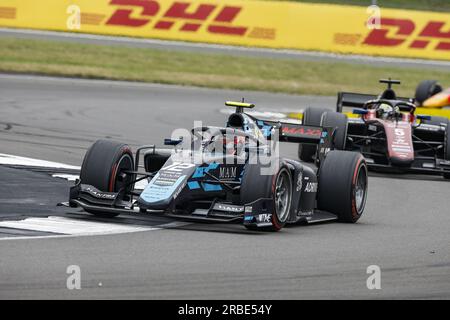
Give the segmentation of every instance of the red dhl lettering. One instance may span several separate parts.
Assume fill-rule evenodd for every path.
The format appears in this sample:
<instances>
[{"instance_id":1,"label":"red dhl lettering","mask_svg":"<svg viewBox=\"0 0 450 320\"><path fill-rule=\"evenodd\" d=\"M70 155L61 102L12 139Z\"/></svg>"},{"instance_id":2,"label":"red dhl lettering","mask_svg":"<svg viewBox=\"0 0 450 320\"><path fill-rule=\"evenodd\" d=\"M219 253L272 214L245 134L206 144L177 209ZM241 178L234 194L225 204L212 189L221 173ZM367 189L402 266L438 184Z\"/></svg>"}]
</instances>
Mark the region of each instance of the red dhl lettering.
<instances>
[{"instance_id":1,"label":"red dhl lettering","mask_svg":"<svg viewBox=\"0 0 450 320\"><path fill-rule=\"evenodd\" d=\"M211 33L229 35L236 35L243 36L249 28L242 26L233 26L232 23L242 9L241 7L227 5L223 6L212 4L193 4L189 2L185 2L175 1L167 10L153 25L153 29L168 30L172 29L177 22L184 21L179 28L180 31L192 32L196 32L208 18L213 17L212 23L207 25L207 31ZM151 0L111 0L110 5L119 6L106 23L108 25L112 25L134 27L142 27L150 23L155 16L160 12L160 5L157 1Z\"/></svg>"},{"instance_id":2,"label":"red dhl lettering","mask_svg":"<svg viewBox=\"0 0 450 320\"><path fill-rule=\"evenodd\" d=\"M422 49L427 48L430 42L438 40L438 42L433 49L438 50L450 50L450 41L444 41L450 39L450 25L445 32L445 22L439 21L432 21L428 22L415 39L410 39L416 28L415 23L409 19L401 19L381 18L381 24L382 28L372 30L364 40L362 44L377 46L395 47L409 41L408 47L416 49ZM393 31L395 32L391 35L388 35Z\"/></svg>"},{"instance_id":3,"label":"red dhl lettering","mask_svg":"<svg viewBox=\"0 0 450 320\"><path fill-rule=\"evenodd\" d=\"M110 5L127 6L127 8L121 8L117 9L106 23L110 25L117 25L124 26L139 27L143 26L150 22L150 17L151 17L157 14L160 8L159 3L155 1L137 0L111 0ZM141 18L135 18L131 17L132 13L137 12L135 11L140 11ZM128 8L128 6L136 7L136 9L132 9Z\"/></svg>"}]
</instances>

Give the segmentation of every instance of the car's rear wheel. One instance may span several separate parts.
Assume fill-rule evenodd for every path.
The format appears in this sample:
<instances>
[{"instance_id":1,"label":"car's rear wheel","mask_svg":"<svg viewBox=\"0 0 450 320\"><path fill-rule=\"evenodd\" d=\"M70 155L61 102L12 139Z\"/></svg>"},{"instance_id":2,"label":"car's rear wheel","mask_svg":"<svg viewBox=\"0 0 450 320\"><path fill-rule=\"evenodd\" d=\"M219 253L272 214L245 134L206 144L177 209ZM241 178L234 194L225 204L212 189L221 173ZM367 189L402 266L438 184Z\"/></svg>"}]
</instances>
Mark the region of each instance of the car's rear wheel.
<instances>
[{"instance_id":1,"label":"car's rear wheel","mask_svg":"<svg viewBox=\"0 0 450 320\"><path fill-rule=\"evenodd\" d=\"M322 115L329 110L328 109L322 108L313 108L309 107L305 109L303 115L302 124L306 125L315 126L320 126L322 121ZM298 155L299 159L305 162L313 162L317 151L317 144L298 144Z\"/></svg>"},{"instance_id":2,"label":"car's rear wheel","mask_svg":"<svg viewBox=\"0 0 450 320\"><path fill-rule=\"evenodd\" d=\"M420 82L416 89L415 95L415 99L419 104L419 105L423 104L423 102L432 96L442 91L442 87L438 84L436 80L425 80L421 82Z\"/></svg>"},{"instance_id":3,"label":"car's rear wheel","mask_svg":"<svg viewBox=\"0 0 450 320\"><path fill-rule=\"evenodd\" d=\"M266 225L258 227L255 222L250 224L244 224L247 229L256 230L278 231L282 229L288 220L292 201L292 177L289 169L282 163L274 175L261 175L261 166L258 164L248 164L245 169L240 190L241 204L248 204L262 198L272 198L273 202L273 206L269 223L271 225Z\"/></svg>"},{"instance_id":4,"label":"car's rear wheel","mask_svg":"<svg viewBox=\"0 0 450 320\"><path fill-rule=\"evenodd\" d=\"M367 196L368 182L367 165L362 155L355 152L333 150L328 153L319 170L319 180L317 204L319 210L327 211L337 215L339 221L345 222L354 223L360 218L364 210Z\"/></svg>"},{"instance_id":5,"label":"car's rear wheel","mask_svg":"<svg viewBox=\"0 0 450 320\"><path fill-rule=\"evenodd\" d=\"M101 191L108 192L117 192L123 188L127 191L131 190L134 186L130 183L134 177L123 172L127 170L134 170L134 164L133 155L129 146L125 144L108 140L98 140L91 146L85 155L82 165L80 175L81 184L91 185ZM85 210L95 215L105 217L115 217L118 213L108 213L91 210Z\"/></svg>"}]
</instances>

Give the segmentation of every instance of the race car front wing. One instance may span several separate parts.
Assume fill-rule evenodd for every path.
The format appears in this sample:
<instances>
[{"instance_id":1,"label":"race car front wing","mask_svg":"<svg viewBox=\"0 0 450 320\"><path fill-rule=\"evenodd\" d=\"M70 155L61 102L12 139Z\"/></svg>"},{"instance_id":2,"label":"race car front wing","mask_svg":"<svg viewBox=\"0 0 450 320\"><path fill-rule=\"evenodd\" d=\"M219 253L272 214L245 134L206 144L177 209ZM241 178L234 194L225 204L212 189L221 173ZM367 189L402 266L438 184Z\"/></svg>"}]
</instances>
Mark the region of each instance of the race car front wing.
<instances>
[{"instance_id":1,"label":"race car front wing","mask_svg":"<svg viewBox=\"0 0 450 320\"><path fill-rule=\"evenodd\" d=\"M243 223L247 225L254 224L258 226L263 226L270 223L271 219L273 204L273 199L269 198L261 198L249 204L235 204L226 202L222 202L217 199L210 201L192 201L189 206L192 210L178 210L171 206L166 210L141 210L136 204L131 194L127 199L123 199L119 193L101 191L92 186L83 184L78 181L70 190L69 202L59 204L72 207L80 207L89 212L95 212L115 214L146 212L184 220L217 223L231 223L236 222Z\"/></svg>"}]
</instances>

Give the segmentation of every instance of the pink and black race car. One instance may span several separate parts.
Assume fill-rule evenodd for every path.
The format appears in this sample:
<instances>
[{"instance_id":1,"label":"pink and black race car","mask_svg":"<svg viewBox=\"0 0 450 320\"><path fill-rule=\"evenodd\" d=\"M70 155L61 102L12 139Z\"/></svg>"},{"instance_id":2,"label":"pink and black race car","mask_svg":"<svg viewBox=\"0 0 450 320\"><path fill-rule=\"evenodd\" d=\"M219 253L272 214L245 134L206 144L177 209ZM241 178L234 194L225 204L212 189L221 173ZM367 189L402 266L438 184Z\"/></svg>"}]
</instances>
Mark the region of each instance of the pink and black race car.
<instances>
[{"instance_id":1,"label":"pink and black race car","mask_svg":"<svg viewBox=\"0 0 450 320\"><path fill-rule=\"evenodd\" d=\"M338 92L337 112L333 112L319 108L307 108L303 115L303 125L318 125L335 128L333 135L333 141L335 149L358 151L362 153L370 169L381 169L399 172L411 172L435 174L442 174L446 179L450 179L450 126L448 118L419 115L415 115L416 107L413 99L397 97L395 92L392 88L392 84L400 84L399 80L380 80L380 83L388 83L388 88L378 96L367 94ZM310 161L314 158L314 146L303 144L299 146L299 156L301 160ZM351 113L344 112L344 106L353 108Z\"/></svg>"}]
</instances>

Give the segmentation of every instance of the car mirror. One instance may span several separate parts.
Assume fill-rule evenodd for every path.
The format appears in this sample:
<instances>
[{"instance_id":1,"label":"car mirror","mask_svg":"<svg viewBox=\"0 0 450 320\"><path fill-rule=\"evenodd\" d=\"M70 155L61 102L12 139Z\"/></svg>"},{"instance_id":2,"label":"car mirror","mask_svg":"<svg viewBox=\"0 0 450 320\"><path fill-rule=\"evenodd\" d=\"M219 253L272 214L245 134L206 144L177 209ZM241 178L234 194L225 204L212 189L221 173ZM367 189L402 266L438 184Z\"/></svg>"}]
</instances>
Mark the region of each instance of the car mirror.
<instances>
[{"instance_id":1,"label":"car mirror","mask_svg":"<svg viewBox=\"0 0 450 320\"><path fill-rule=\"evenodd\" d=\"M426 120L430 121L428 120L431 120L431 116L425 115L417 115L416 118L422 121Z\"/></svg>"},{"instance_id":2,"label":"car mirror","mask_svg":"<svg viewBox=\"0 0 450 320\"><path fill-rule=\"evenodd\" d=\"M164 139L164 145L170 145L174 146L180 144L183 140L182 138L178 139L171 139L168 138Z\"/></svg>"},{"instance_id":3,"label":"car mirror","mask_svg":"<svg viewBox=\"0 0 450 320\"><path fill-rule=\"evenodd\" d=\"M368 112L367 110L363 109L353 109L352 113L354 114L363 115L367 114Z\"/></svg>"}]
</instances>

